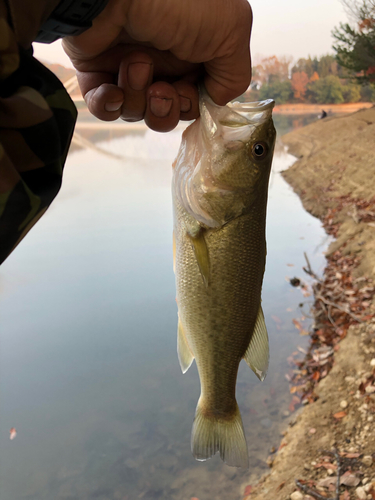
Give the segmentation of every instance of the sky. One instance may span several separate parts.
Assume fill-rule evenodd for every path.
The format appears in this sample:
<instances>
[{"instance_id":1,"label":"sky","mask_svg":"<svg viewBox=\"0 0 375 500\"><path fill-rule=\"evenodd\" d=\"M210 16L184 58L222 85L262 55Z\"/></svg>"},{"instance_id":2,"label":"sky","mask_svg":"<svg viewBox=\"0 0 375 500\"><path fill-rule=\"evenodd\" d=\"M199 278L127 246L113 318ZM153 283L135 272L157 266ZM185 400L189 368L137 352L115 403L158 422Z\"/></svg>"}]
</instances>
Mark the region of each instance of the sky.
<instances>
[{"instance_id":1,"label":"sky","mask_svg":"<svg viewBox=\"0 0 375 500\"><path fill-rule=\"evenodd\" d=\"M343 7L339 0L250 0L254 18L251 45L251 50L254 60L273 55L280 56L291 56L296 60L301 57L318 56L333 52L331 30L341 22L347 22L347 17ZM63 51L60 40L50 45L34 43L35 57L50 62L59 63L72 68L70 61Z\"/></svg>"}]
</instances>

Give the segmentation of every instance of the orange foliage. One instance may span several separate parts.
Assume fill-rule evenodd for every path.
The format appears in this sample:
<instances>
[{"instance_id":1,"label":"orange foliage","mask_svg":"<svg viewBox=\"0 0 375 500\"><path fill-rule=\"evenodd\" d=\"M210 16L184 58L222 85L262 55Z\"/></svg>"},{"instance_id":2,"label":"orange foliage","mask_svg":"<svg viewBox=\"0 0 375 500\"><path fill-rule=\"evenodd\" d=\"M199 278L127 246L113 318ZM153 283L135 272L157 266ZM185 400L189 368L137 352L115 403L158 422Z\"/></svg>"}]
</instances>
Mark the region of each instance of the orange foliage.
<instances>
[{"instance_id":1,"label":"orange foliage","mask_svg":"<svg viewBox=\"0 0 375 500\"><path fill-rule=\"evenodd\" d=\"M310 79L310 82L313 82L319 80L319 74L315 71L312 75Z\"/></svg>"},{"instance_id":2,"label":"orange foliage","mask_svg":"<svg viewBox=\"0 0 375 500\"><path fill-rule=\"evenodd\" d=\"M289 68L293 58L285 57L278 58L275 56L269 56L271 57L263 58L253 69L253 81L256 81L260 86L264 84L269 84L273 78L275 78L280 81L284 81L288 80L289 74Z\"/></svg>"},{"instance_id":3,"label":"orange foliage","mask_svg":"<svg viewBox=\"0 0 375 500\"><path fill-rule=\"evenodd\" d=\"M358 25L361 32L366 29L372 29L375 25L375 19L363 19Z\"/></svg>"},{"instance_id":4,"label":"orange foliage","mask_svg":"<svg viewBox=\"0 0 375 500\"><path fill-rule=\"evenodd\" d=\"M309 79L306 73L304 72L295 72L292 76L291 81L292 87L294 94L294 98L303 100L307 89L307 84L309 83Z\"/></svg>"}]
</instances>

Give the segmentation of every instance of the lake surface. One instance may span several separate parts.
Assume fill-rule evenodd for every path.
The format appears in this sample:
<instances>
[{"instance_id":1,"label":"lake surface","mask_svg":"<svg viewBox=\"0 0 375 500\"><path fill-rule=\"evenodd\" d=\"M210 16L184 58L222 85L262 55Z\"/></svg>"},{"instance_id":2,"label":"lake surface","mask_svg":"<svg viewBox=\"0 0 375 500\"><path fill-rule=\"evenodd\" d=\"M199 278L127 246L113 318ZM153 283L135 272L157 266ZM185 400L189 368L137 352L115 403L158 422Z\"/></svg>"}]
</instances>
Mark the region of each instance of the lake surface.
<instances>
[{"instance_id":1,"label":"lake surface","mask_svg":"<svg viewBox=\"0 0 375 500\"><path fill-rule=\"evenodd\" d=\"M304 252L308 253L314 272L322 273L327 239L319 221L305 212L299 200L279 174L293 162L293 158L278 147L271 176L267 225L268 256L263 289L263 308L270 338L270 368L266 380L261 384L244 362L240 364L237 395L249 447L250 471L243 471L225 466L217 456L203 464L194 460L190 451L190 433L199 393L199 381L195 364L182 376L176 353L177 316L172 258L171 164L179 147L181 129L165 135L143 130L94 143L99 150L74 148L68 157L62 190L52 206L0 269L0 391L0 500L105 500L162 499L237 500L242 498L244 488L268 469L265 461L272 446L278 446L282 429L286 426L291 398L285 374L288 370L287 358L298 347L307 346L307 337L301 337L291 321L302 317L299 303L311 300L289 284L285 277L303 276ZM293 117L283 118L279 128L284 132L293 125ZM10 427L17 428L17 438L9 440Z\"/></svg>"}]
</instances>

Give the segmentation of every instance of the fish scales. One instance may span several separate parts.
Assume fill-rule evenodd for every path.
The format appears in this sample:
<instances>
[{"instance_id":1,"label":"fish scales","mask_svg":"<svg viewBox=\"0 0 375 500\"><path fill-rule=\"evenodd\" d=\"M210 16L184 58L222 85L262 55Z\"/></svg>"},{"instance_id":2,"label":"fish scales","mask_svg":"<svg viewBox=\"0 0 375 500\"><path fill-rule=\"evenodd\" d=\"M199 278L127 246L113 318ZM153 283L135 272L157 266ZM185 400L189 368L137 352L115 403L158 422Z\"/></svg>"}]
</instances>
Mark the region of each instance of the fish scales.
<instances>
[{"instance_id":1,"label":"fish scales","mask_svg":"<svg viewBox=\"0 0 375 500\"><path fill-rule=\"evenodd\" d=\"M238 105L234 108L216 106L203 91L201 97L201 118L186 130L175 166L173 186L175 267L177 299L179 315L178 344L179 359L184 373L195 357L201 384L201 393L192 430L192 451L197 460L205 460L219 451L222 459L229 465L248 467L247 447L240 415L235 397L236 380L240 361L243 357L260 379L264 379L268 364L268 341L261 306L261 291L266 255L265 228L268 182L275 138L271 115L273 101L246 104L245 116L240 114ZM264 159L254 154L254 147L259 149L259 144L267 153Z\"/></svg>"},{"instance_id":2,"label":"fish scales","mask_svg":"<svg viewBox=\"0 0 375 500\"><path fill-rule=\"evenodd\" d=\"M189 334L189 341L196 358L202 385L202 391L218 410L224 410L226 392L222 389L227 386L231 399L234 399L236 381L239 362L244 355L249 343L249 337L253 329L259 307L261 286L265 257L265 250L262 244L262 235L264 240L264 228L259 226L255 230L253 214L249 214L218 230L211 230L207 235L207 243L211 251L210 255L212 283L208 293L203 281L189 240L182 230L177 236L179 249L176 255L177 283L177 292L180 318L184 327ZM264 263L262 269L257 265L248 265L247 261ZM251 228L255 238L247 238ZM231 258L228 262L228 245L231 252Z\"/></svg>"}]
</instances>

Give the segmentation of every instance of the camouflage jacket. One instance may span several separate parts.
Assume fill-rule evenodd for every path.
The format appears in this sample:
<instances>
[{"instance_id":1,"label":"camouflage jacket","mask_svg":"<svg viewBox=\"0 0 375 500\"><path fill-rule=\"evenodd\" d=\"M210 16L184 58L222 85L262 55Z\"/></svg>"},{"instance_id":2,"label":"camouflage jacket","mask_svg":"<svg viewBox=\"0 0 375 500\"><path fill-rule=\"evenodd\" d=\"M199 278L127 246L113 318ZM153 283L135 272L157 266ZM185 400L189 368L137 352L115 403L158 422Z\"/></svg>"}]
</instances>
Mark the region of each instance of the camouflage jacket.
<instances>
[{"instance_id":1,"label":"camouflage jacket","mask_svg":"<svg viewBox=\"0 0 375 500\"><path fill-rule=\"evenodd\" d=\"M0 3L0 263L2 263L47 209L59 191L62 180L63 169L73 132L77 114L76 108L61 82L45 67L32 56L32 49L26 50L19 48L16 36L8 18L6 10Z\"/></svg>"}]
</instances>

